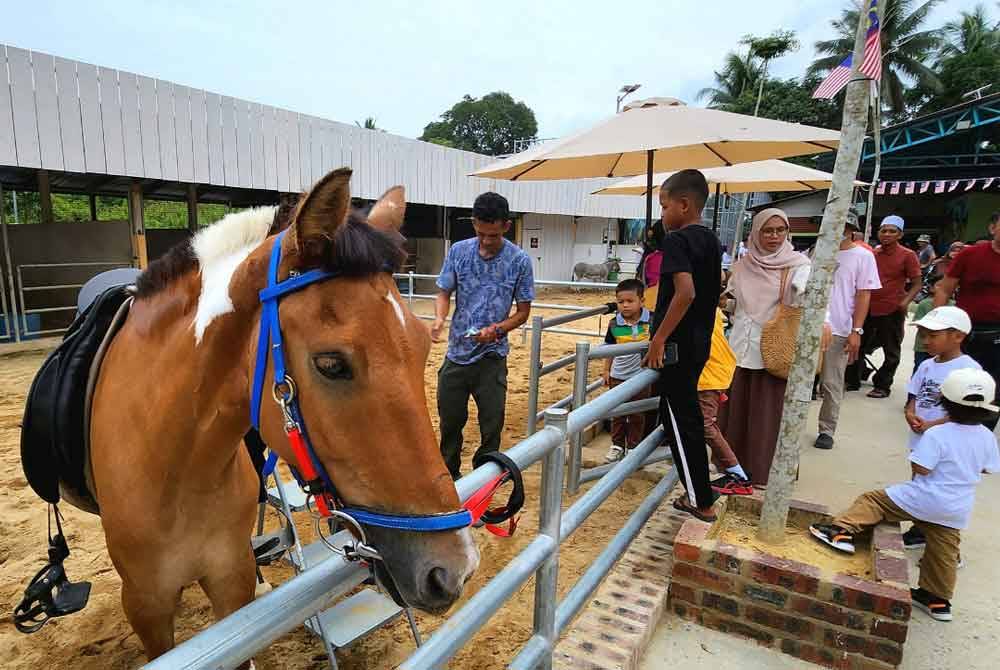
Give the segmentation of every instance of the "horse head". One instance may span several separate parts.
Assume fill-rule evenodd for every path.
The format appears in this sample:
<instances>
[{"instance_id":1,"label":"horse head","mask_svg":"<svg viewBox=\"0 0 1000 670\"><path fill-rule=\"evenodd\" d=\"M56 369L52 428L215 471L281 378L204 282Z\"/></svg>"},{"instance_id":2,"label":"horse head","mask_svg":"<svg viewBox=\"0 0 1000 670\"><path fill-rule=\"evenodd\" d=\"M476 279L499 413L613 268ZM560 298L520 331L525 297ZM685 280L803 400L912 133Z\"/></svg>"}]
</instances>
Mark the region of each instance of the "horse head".
<instances>
[{"instance_id":1,"label":"horse head","mask_svg":"<svg viewBox=\"0 0 1000 670\"><path fill-rule=\"evenodd\" d=\"M312 446L345 504L397 515L432 515L460 509L456 490L440 454L427 407L423 377L431 340L427 329L404 305L391 275L405 257L400 233L406 205L401 185L389 190L366 214L352 208L349 189L350 169L339 169L327 175L299 201L283 238L279 279L317 268L337 272L336 276L284 297L279 310L286 362ZM368 542L376 547L384 560L375 563L383 579L388 571L405 602L431 612L443 611L455 601L478 564L478 552L468 528L441 532L417 532L365 527ZM260 428L268 444L290 463L296 462L285 437L281 409L268 398L262 405ZM271 245L265 245L247 260L258 282L263 275ZM264 388L271 388L274 372L269 368Z\"/></svg>"}]
</instances>

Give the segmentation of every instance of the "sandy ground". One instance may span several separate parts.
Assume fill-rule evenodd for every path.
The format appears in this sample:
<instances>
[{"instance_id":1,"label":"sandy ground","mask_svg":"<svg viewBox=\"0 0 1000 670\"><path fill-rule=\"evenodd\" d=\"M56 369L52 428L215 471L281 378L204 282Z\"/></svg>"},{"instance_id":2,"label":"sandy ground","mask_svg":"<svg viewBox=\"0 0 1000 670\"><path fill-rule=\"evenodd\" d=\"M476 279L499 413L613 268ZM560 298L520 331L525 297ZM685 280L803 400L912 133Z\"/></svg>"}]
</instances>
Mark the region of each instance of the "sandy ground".
<instances>
[{"instance_id":1,"label":"sandy ground","mask_svg":"<svg viewBox=\"0 0 1000 670\"><path fill-rule=\"evenodd\" d=\"M5 614L0 624L1 668L32 670L42 664L84 670L137 668L144 660L141 645L125 621L120 604L120 581L108 559L99 518L65 507L71 555L66 566L71 579L94 582L90 603L84 612L51 622L39 632L28 637L17 632L8 618L32 574L45 562L45 508L26 485L19 463L19 428L25 394L45 354L33 353L0 358L0 504L0 610ZM457 657L451 667L485 669L502 668L530 635L533 582L528 582L520 592ZM560 591L565 592L652 485L635 478L629 481L564 545L560 560ZM465 593L474 593L536 534L538 467L525 472L528 500L517 536L504 540L482 532L477 535L483 563ZM337 655L341 668L390 668L404 660L414 649L405 621L398 621ZM523 437L526 421L528 348L518 333L511 337L507 422L502 443L508 448ZM257 659L257 668L327 668L324 651L318 640L301 629L282 638ZM209 605L199 588L185 590L177 620L177 640L185 640L212 620ZM570 393L572 369L564 369L543 379L541 397L542 407ZM596 292L573 293L556 291L541 294L538 301L594 305L608 301L611 296ZM426 369L429 407L436 426L436 373L445 352L444 343L435 345ZM572 352L577 336L545 335L542 361L547 362ZM263 569L270 582L279 583L291 575L289 568L272 567ZM441 624L441 618L418 614L419 625L425 636ZM474 409L466 433L469 459L478 437ZM572 327L594 331L607 322L593 317ZM415 311L427 313L428 304L415 303Z\"/></svg>"},{"instance_id":2,"label":"sandy ground","mask_svg":"<svg viewBox=\"0 0 1000 670\"><path fill-rule=\"evenodd\" d=\"M795 491L799 498L829 505L834 510L842 509L862 492L908 479L907 431L902 414L906 382L912 367L912 329L907 329L903 360L897 372L891 398L884 400L867 399L863 392L848 393L843 406L834 450L822 451L812 447L820 402L812 403L809 428L801 447L801 476ZM943 668L992 669L997 665L992 653L1000 644L1000 588L996 558L1000 548L995 512L1000 504L1000 476L985 477L979 488L971 526L962 533L962 553L966 566L959 573L956 593L953 599L954 622L938 623L919 610L913 613L901 668L908 670ZM681 664L687 670L714 670L737 666L744 670L761 670L775 668L817 668L789 656L681 620L668 613L657 631L640 667L644 670L665 670ZM912 585L916 587L918 551L910 551Z\"/></svg>"}]
</instances>

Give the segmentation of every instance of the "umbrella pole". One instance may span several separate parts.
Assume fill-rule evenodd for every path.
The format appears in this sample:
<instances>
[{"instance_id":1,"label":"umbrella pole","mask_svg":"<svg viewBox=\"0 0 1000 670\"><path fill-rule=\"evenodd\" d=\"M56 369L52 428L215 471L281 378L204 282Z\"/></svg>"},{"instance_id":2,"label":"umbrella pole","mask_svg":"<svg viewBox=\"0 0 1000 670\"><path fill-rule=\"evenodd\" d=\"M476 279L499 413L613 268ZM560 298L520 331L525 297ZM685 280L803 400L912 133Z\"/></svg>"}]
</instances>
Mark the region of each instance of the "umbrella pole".
<instances>
[{"instance_id":1,"label":"umbrella pole","mask_svg":"<svg viewBox=\"0 0 1000 670\"><path fill-rule=\"evenodd\" d=\"M717 183L715 186L715 200L714 205L713 218L712 231L717 232L718 225L718 221L720 198L720 184Z\"/></svg>"},{"instance_id":2,"label":"umbrella pole","mask_svg":"<svg viewBox=\"0 0 1000 670\"><path fill-rule=\"evenodd\" d=\"M646 175L647 179L646 188L646 230L650 230L652 223L652 196L653 164L654 150L647 150L647 156Z\"/></svg>"}]
</instances>

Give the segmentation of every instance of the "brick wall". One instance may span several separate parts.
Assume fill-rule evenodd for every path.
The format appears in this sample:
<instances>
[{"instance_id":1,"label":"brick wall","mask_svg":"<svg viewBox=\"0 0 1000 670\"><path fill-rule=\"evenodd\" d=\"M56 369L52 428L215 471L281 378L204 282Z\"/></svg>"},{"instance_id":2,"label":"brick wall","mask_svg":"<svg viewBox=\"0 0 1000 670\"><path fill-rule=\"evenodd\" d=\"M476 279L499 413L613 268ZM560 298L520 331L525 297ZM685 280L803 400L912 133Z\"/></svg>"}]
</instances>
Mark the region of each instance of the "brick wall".
<instances>
[{"instance_id":1,"label":"brick wall","mask_svg":"<svg viewBox=\"0 0 1000 670\"><path fill-rule=\"evenodd\" d=\"M908 568L898 524L883 524L875 529L872 540L873 580L863 580L841 574L824 576L816 567L741 547L725 544L712 538L712 525L691 519L685 522L675 538L673 575L669 592L669 606L675 614L721 632L737 635L798 658L827 667L849 670L885 670L900 665L911 609L908 582ZM794 501L790 513L791 522L814 522L826 515L826 508ZM759 513L759 498L739 498L728 502Z\"/></svg>"}]
</instances>

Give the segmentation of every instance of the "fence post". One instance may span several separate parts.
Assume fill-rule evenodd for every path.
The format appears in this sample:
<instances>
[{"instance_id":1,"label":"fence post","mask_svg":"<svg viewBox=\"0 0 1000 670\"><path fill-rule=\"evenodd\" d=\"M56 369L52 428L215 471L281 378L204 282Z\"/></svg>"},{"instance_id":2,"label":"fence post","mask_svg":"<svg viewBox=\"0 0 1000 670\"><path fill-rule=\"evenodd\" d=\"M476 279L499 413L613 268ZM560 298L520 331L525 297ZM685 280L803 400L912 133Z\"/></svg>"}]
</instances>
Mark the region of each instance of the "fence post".
<instances>
[{"instance_id":1,"label":"fence post","mask_svg":"<svg viewBox=\"0 0 1000 670\"><path fill-rule=\"evenodd\" d=\"M541 564L536 573L534 608L534 634L544 637L549 647L549 653L543 657L538 666L542 670L552 670L552 651L559 633L556 624L558 568L562 497L564 452L568 415L568 411L564 409L550 409L545 412L545 426L558 430L562 436L560 444L546 455L542 463L539 522L539 533L552 538L555 543L554 552Z\"/></svg>"},{"instance_id":2,"label":"fence post","mask_svg":"<svg viewBox=\"0 0 1000 670\"><path fill-rule=\"evenodd\" d=\"M532 321L532 336L529 363L529 378L527 422L526 437L534 434L537 430L538 399L541 361L542 316L533 316Z\"/></svg>"},{"instance_id":3,"label":"fence post","mask_svg":"<svg viewBox=\"0 0 1000 670\"><path fill-rule=\"evenodd\" d=\"M585 341L576 343L576 358L574 366L574 379L572 409L576 410L583 406L586 402L587 389L588 385L590 343ZM582 462L582 448L583 440L582 430L570 436L567 490L570 495L574 495L579 491Z\"/></svg>"},{"instance_id":4,"label":"fence post","mask_svg":"<svg viewBox=\"0 0 1000 670\"><path fill-rule=\"evenodd\" d=\"M6 315L7 333L8 338L15 342L21 342L21 329L18 316L18 311L14 280L14 270L12 264L7 224L3 209L3 191L2 184L0 184L0 232L2 232L2 241L7 278L10 285L7 289L10 301L9 308ZM16 192L12 190L12 197L16 209ZM4 291L3 281L0 281L0 291Z\"/></svg>"},{"instance_id":5,"label":"fence post","mask_svg":"<svg viewBox=\"0 0 1000 670\"><path fill-rule=\"evenodd\" d=\"M414 291L414 274L412 270L408 274L408 303L412 310Z\"/></svg>"}]
</instances>

